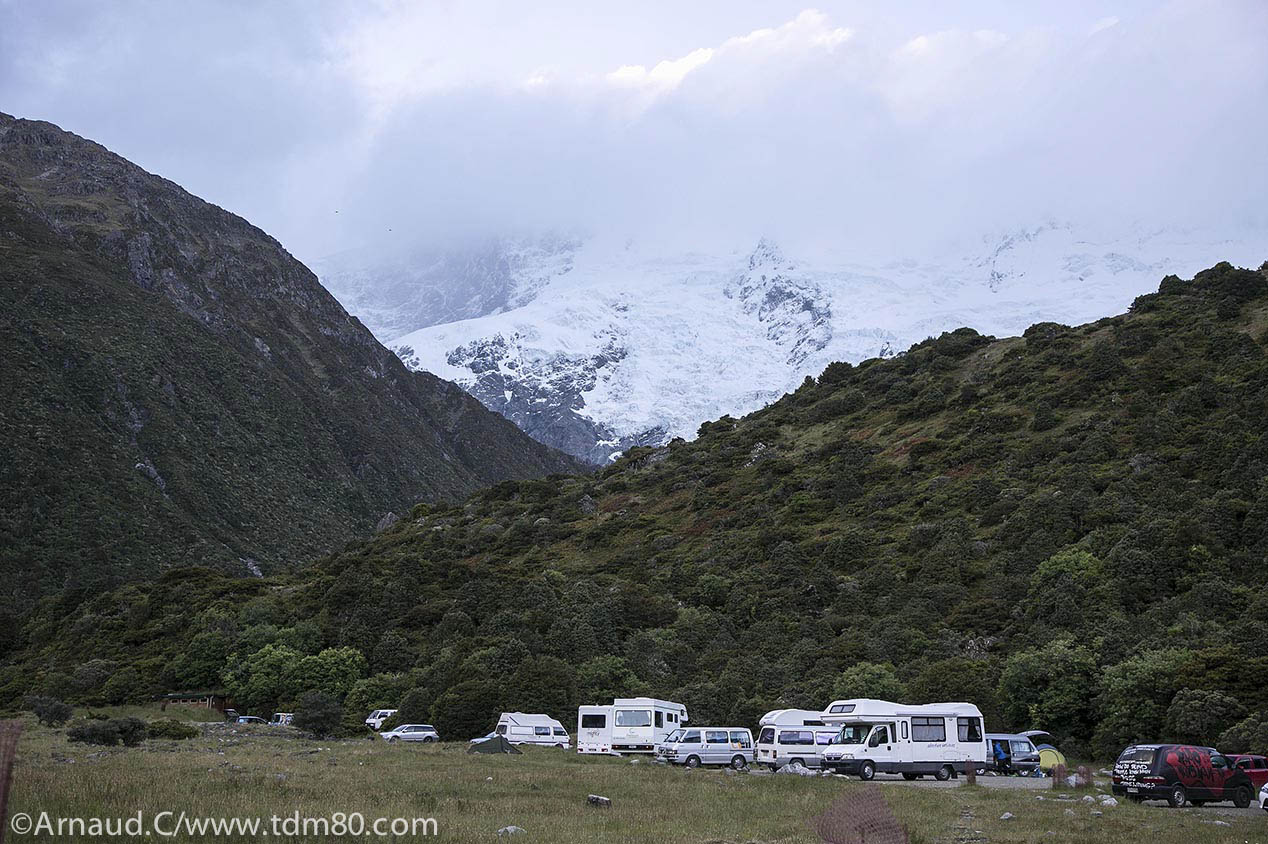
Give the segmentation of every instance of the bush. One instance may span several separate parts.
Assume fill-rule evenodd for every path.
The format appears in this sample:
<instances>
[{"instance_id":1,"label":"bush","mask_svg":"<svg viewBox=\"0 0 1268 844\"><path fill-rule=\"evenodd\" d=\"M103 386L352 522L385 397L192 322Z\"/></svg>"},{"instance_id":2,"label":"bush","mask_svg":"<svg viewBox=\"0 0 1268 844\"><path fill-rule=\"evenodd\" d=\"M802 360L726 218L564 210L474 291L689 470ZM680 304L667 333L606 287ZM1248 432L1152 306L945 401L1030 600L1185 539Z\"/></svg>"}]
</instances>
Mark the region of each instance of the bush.
<instances>
[{"instance_id":1,"label":"bush","mask_svg":"<svg viewBox=\"0 0 1268 844\"><path fill-rule=\"evenodd\" d=\"M1183 689L1175 695L1166 713L1166 725L1168 738L1188 744L1211 745L1246 715L1245 710L1236 699L1219 691Z\"/></svg>"},{"instance_id":2,"label":"bush","mask_svg":"<svg viewBox=\"0 0 1268 844\"><path fill-rule=\"evenodd\" d=\"M833 687L833 694L837 699L870 698L901 702L906 694L905 688L897 676L892 665L861 662L847 669L840 674Z\"/></svg>"},{"instance_id":3,"label":"bush","mask_svg":"<svg viewBox=\"0 0 1268 844\"><path fill-rule=\"evenodd\" d=\"M293 726L304 731L317 738L332 736L336 733L343 718L342 706L335 698L324 692L313 690L304 693L299 699L293 719Z\"/></svg>"},{"instance_id":4,"label":"bush","mask_svg":"<svg viewBox=\"0 0 1268 844\"><path fill-rule=\"evenodd\" d=\"M178 740L192 739L200 735L200 731L196 728L185 723L174 719L164 719L151 722L148 728L149 738L162 738Z\"/></svg>"},{"instance_id":5,"label":"bush","mask_svg":"<svg viewBox=\"0 0 1268 844\"><path fill-rule=\"evenodd\" d=\"M147 737L148 727L145 721L135 717L126 717L106 720L91 720L79 723L69 729L67 735L70 742L107 746L115 746L121 744L131 747L137 745Z\"/></svg>"},{"instance_id":6,"label":"bush","mask_svg":"<svg viewBox=\"0 0 1268 844\"><path fill-rule=\"evenodd\" d=\"M30 695L25 698L25 706L33 712L40 724L51 727L58 727L69 721L73 714L73 707L55 698L37 695Z\"/></svg>"},{"instance_id":7,"label":"bush","mask_svg":"<svg viewBox=\"0 0 1268 844\"><path fill-rule=\"evenodd\" d=\"M1236 753L1252 753L1263 754L1268 753L1268 712L1262 711L1249 716L1223 732L1219 739L1219 748L1225 752Z\"/></svg>"}]
</instances>

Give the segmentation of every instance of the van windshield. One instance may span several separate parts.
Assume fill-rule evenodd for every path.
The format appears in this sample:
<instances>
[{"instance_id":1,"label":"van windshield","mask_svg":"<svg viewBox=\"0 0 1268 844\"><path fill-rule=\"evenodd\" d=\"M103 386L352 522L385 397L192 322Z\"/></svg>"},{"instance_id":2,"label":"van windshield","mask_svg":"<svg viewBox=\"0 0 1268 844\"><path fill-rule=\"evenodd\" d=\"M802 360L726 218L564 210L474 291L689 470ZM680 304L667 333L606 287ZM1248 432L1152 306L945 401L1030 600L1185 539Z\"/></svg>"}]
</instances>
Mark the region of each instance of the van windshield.
<instances>
[{"instance_id":1,"label":"van windshield","mask_svg":"<svg viewBox=\"0 0 1268 844\"><path fill-rule=\"evenodd\" d=\"M679 741L682 735L683 731L682 729L675 729L663 740L667 743L671 743Z\"/></svg>"},{"instance_id":2,"label":"van windshield","mask_svg":"<svg viewBox=\"0 0 1268 844\"><path fill-rule=\"evenodd\" d=\"M842 727L836 738L836 743L841 744L862 744L865 740L869 733L872 725L868 724L849 724Z\"/></svg>"}]
</instances>

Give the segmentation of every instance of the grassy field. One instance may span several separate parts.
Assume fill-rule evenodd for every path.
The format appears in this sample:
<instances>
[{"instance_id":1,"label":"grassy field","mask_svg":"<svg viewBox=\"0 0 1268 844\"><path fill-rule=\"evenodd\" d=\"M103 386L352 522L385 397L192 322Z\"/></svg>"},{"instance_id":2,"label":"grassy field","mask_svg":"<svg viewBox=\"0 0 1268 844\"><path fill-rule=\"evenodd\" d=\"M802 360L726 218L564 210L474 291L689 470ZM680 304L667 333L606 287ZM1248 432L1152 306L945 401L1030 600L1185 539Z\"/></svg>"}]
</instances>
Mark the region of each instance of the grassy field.
<instances>
[{"instance_id":1,"label":"grassy field","mask_svg":"<svg viewBox=\"0 0 1268 844\"><path fill-rule=\"evenodd\" d=\"M520 756L467 755L465 745L390 746L380 740L307 741L288 730L205 725L202 737L186 741L151 740L136 748L97 748L67 743L63 731L29 725L21 742L9 812L56 817L129 817L143 811L146 823L165 810L197 817L287 817L331 818L335 812L360 813L365 819L434 817L441 838L452 841L491 841L499 829L513 824L527 830L514 840L577 842L815 842L810 821L838 798L866 787L877 787L917 842L1149 841L1153 844L1268 842L1268 817L1247 813L1124 805L1105 808L1098 818L1086 803L1055 800L1053 792L975 787L931 788L902 784L866 786L855 780L670 769L641 760L586 757L550 749L529 748ZM267 835L273 841L347 840L374 836ZM7 842L85 840L78 836L10 835ZM205 835L166 840L253 841L262 837ZM587 806L589 792L612 798L610 810ZM109 840L157 840L143 835ZM389 840L418 840L408 835Z\"/></svg>"}]
</instances>

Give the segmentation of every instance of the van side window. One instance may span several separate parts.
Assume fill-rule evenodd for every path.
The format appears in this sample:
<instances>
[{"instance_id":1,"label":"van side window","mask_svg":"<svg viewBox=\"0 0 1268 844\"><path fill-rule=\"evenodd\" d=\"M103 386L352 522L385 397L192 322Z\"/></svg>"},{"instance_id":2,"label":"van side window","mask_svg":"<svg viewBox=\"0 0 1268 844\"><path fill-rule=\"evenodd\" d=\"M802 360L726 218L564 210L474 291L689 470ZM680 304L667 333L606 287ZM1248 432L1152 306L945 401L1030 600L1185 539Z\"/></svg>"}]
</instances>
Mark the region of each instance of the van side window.
<instances>
[{"instance_id":1,"label":"van side window","mask_svg":"<svg viewBox=\"0 0 1268 844\"><path fill-rule=\"evenodd\" d=\"M507 731L507 724L498 724L496 728L495 732L500 735L505 735ZM582 717L588 717L587 715Z\"/></svg>"},{"instance_id":2,"label":"van side window","mask_svg":"<svg viewBox=\"0 0 1268 844\"><path fill-rule=\"evenodd\" d=\"M828 745L832 744L838 733L832 732L819 732L815 734L815 743L818 745Z\"/></svg>"},{"instance_id":3,"label":"van side window","mask_svg":"<svg viewBox=\"0 0 1268 844\"><path fill-rule=\"evenodd\" d=\"M908 724L904 720L901 724L901 732L903 740L907 740L909 735L908 730Z\"/></svg>"},{"instance_id":4,"label":"van side window","mask_svg":"<svg viewBox=\"0 0 1268 844\"><path fill-rule=\"evenodd\" d=\"M701 739L700 732L697 730L690 730L683 735L680 740L683 743L700 743Z\"/></svg>"},{"instance_id":5,"label":"van side window","mask_svg":"<svg viewBox=\"0 0 1268 844\"><path fill-rule=\"evenodd\" d=\"M537 735L547 736L551 735L551 731L549 727L540 726L536 726L534 729L534 734Z\"/></svg>"},{"instance_id":6,"label":"van side window","mask_svg":"<svg viewBox=\"0 0 1268 844\"><path fill-rule=\"evenodd\" d=\"M784 731L779 734L779 743L790 745L814 745L815 741L814 734L809 731Z\"/></svg>"},{"instance_id":7,"label":"van side window","mask_svg":"<svg viewBox=\"0 0 1268 844\"><path fill-rule=\"evenodd\" d=\"M1210 756L1211 766L1218 769L1223 769L1228 767L1227 760L1222 756L1216 753L1212 753Z\"/></svg>"},{"instance_id":8,"label":"van side window","mask_svg":"<svg viewBox=\"0 0 1268 844\"><path fill-rule=\"evenodd\" d=\"M654 720L656 728L663 728L663 715L661 711L657 710L658 711L654 711Z\"/></svg>"},{"instance_id":9,"label":"van side window","mask_svg":"<svg viewBox=\"0 0 1268 844\"><path fill-rule=\"evenodd\" d=\"M937 742L942 742L946 740L946 727L945 718L939 717L911 717L912 741Z\"/></svg>"},{"instance_id":10,"label":"van side window","mask_svg":"<svg viewBox=\"0 0 1268 844\"><path fill-rule=\"evenodd\" d=\"M958 736L958 740L962 742L979 741L983 739L980 719L975 717L962 717L957 719Z\"/></svg>"},{"instance_id":11,"label":"van side window","mask_svg":"<svg viewBox=\"0 0 1268 844\"><path fill-rule=\"evenodd\" d=\"M582 714L581 723L582 728L587 729L604 728L606 725L606 716L603 714Z\"/></svg>"},{"instance_id":12,"label":"van side window","mask_svg":"<svg viewBox=\"0 0 1268 844\"><path fill-rule=\"evenodd\" d=\"M729 744L728 732L724 731L714 731L710 730L705 732L705 738L707 743L714 744Z\"/></svg>"},{"instance_id":13,"label":"van side window","mask_svg":"<svg viewBox=\"0 0 1268 844\"><path fill-rule=\"evenodd\" d=\"M876 729L868 745L875 748L880 745L889 743L889 735L888 728L884 726L879 726Z\"/></svg>"},{"instance_id":14,"label":"van side window","mask_svg":"<svg viewBox=\"0 0 1268 844\"><path fill-rule=\"evenodd\" d=\"M556 727L552 729L555 736L568 736L567 732L564 728L560 727Z\"/></svg>"},{"instance_id":15,"label":"van side window","mask_svg":"<svg viewBox=\"0 0 1268 844\"><path fill-rule=\"evenodd\" d=\"M759 743L769 744L774 742L775 735L775 731L773 727L766 727L761 730L758 739Z\"/></svg>"},{"instance_id":16,"label":"van side window","mask_svg":"<svg viewBox=\"0 0 1268 844\"><path fill-rule=\"evenodd\" d=\"M741 748L747 748L751 746L750 738L750 734L744 731L731 731L730 736L731 742L737 745Z\"/></svg>"}]
</instances>

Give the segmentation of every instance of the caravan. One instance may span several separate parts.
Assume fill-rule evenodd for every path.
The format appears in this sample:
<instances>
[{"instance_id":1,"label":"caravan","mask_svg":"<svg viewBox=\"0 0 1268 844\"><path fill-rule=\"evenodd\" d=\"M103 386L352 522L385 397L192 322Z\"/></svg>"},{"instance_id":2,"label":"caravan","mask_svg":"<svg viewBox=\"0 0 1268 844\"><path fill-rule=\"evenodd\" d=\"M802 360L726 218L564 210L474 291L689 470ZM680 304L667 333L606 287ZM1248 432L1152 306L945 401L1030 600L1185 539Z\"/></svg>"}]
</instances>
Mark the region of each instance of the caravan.
<instances>
[{"instance_id":1,"label":"caravan","mask_svg":"<svg viewBox=\"0 0 1268 844\"><path fill-rule=\"evenodd\" d=\"M960 702L908 705L869 699L836 700L820 715L825 723L840 728L837 736L823 752L823 766L839 773L856 774L866 781L872 779L877 772L900 773L907 779L915 779L925 774L933 774L938 780L947 780L971 766L976 770L986 765L988 752L981 712L975 705Z\"/></svg>"},{"instance_id":2,"label":"caravan","mask_svg":"<svg viewBox=\"0 0 1268 844\"><path fill-rule=\"evenodd\" d=\"M688 721L686 709L682 704L646 697L615 699L611 705L581 706L578 711L577 744L578 753L652 753L657 745L671 732Z\"/></svg>"},{"instance_id":3,"label":"caravan","mask_svg":"<svg viewBox=\"0 0 1268 844\"><path fill-rule=\"evenodd\" d=\"M795 709L779 709L767 713L759 720L759 734L756 744L755 763L761 765L767 765L774 769L786 764L798 763L806 767L820 768L822 752L837 735L838 728L827 726L820 711Z\"/></svg>"},{"instance_id":4,"label":"caravan","mask_svg":"<svg viewBox=\"0 0 1268 844\"><path fill-rule=\"evenodd\" d=\"M528 714L517 712L503 712L499 717L495 730L495 735L502 735L513 744L532 744L567 748L570 744L570 737L560 721L543 714Z\"/></svg>"}]
</instances>

